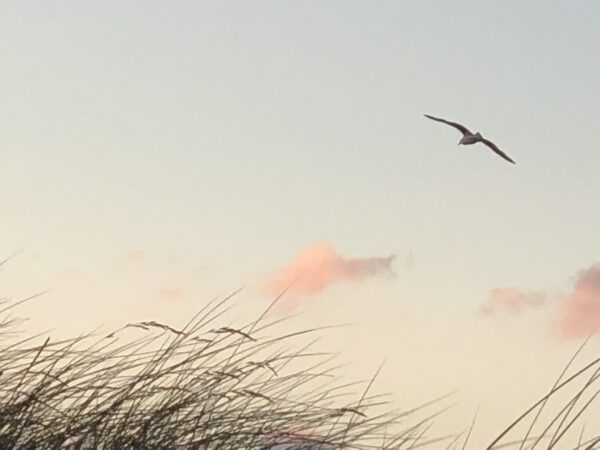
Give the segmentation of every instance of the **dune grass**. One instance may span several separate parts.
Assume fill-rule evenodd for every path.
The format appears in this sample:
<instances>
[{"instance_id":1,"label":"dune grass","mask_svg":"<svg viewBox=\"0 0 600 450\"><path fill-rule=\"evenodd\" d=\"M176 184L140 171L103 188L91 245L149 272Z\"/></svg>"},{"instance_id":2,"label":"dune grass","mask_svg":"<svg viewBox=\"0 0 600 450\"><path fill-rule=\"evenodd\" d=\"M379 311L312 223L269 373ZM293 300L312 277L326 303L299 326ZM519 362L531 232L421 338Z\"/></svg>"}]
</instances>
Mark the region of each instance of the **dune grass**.
<instances>
[{"instance_id":1,"label":"dune grass","mask_svg":"<svg viewBox=\"0 0 600 450\"><path fill-rule=\"evenodd\" d=\"M406 411L394 411L384 396L370 394L371 383L341 383L335 372L335 356L313 351L311 338L319 329L272 335L282 320L267 321L267 314L240 328L216 325L230 306L231 296L208 304L180 330L159 322L151 321L128 324L121 329L104 336L93 334L57 341L39 335L22 338L15 334L16 319L11 315L12 307L8 304L0 313L5 316L0 324L0 448L23 449L69 448L78 449L188 449L347 448L360 449L383 448L417 448L437 440L424 437L432 419L443 409L440 399Z\"/></svg>"},{"instance_id":2,"label":"dune grass","mask_svg":"<svg viewBox=\"0 0 600 450\"><path fill-rule=\"evenodd\" d=\"M449 398L445 396L406 410L395 410L386 396L371 393L374 379L348 384L337 377L336 356L313 350L315 339L322 328L284 333L276 331L284 319L269 320L268 309L257 320L240 327L224 324L225 314L232 306L232 296L208 303L181 330L157 321L134 322L106 335L91 334L56 341L42 335L24 336L18 333L19 321L13 314L16 303L0 306L0 449L271 449L278 450L467 448L475 420L466 431L449 436L430 435L436 417L448 408ZM600 358L567 376L572 360L550 391L492 440L489 448L560 448L566 438L572 439L581 418L599 393ZM598 432L599 420L584 434L582 430L576 448L587 449L600 448L600 435L589 437L592 431ZM569 388L574 392L562 406L551 405L550 401Z\"/></svg>"}]
</instances>

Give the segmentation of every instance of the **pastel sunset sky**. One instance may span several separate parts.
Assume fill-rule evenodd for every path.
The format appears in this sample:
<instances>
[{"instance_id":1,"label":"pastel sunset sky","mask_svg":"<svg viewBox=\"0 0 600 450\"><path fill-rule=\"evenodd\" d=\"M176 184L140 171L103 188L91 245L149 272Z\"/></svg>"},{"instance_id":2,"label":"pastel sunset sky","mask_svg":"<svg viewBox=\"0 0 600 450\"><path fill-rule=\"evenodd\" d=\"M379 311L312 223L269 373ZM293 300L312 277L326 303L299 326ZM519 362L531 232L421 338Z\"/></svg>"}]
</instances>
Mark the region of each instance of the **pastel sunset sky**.
<instances>
[{"instance_id":1,"label":"pastel sunset sky","mask_svg":"<svg viewBox=\"0 0 600 450\"><path fill-rule=\"evenodd\" d=\"M29 329L69 335L138 320L160 320L177 326L211 299L242 288L232 319L246 321L259 315L279 291L291 286L277 313L301 313L289 326L296 328L343 323L354 325L325 333L323 345L349 363L343 374L352 379L369 377L387 359L375 389L392 393L401 407L410 407L457 389L457 414L439 417L440 430L461 430L480 407L473 443L484 442L548 390L584 337L600 330L600 3L592 0L531 2L503 1L273 1L166 2L129 0L116 2L68 1L26 1L0 5L0 259L20 252L0 269L0 296L16 299L47 290L45 295L20 309ZM459 132L423 117L425 113L461 122L499 144L518 164L510 165L481 144L458 148ZM595 338L581 355L582 361L599 353L600 338Z\"/></svg>"}]
</instances>

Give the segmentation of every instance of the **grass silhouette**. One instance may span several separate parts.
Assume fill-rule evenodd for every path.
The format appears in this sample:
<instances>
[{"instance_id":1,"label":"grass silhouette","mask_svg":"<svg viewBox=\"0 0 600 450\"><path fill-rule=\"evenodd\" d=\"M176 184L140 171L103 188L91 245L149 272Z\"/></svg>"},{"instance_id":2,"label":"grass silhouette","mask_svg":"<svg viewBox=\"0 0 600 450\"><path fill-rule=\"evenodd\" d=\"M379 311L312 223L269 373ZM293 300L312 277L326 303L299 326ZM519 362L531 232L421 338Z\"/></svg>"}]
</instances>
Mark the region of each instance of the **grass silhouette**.
<instances>
[{"instance_id":1,"label":"grass silhouette","mask_svg":"<svg viewBox=\"0 0 600 450\"><path fill-rule=\"evenodd\" d=\"M437 416L447 410L449 396L444 396L408 410L395 410L385 396L370 393L375 377L362 383L342 383L336 375L336 356L312 351L315 341L311 339L321 328L277 334L277 326L287 319L268 320L268 312L278 299L256 320L241 327L221 324L235 294L209 302L181 330L155 321L130 323L107 335L89 334L70 339L54 341L41 335L23 337L18 332L20 321L14 314L15 307L27 299L14 303L4 302L0 308L0 449L266 449L280 450L319 449L413 449L426 447L467 448L475 420L466 431L449 436L430 436L431 427ZM600 357L566 377L575 355L550 391L498 435L487 448L560 448L599 393ZM584 438L582 429L576 449L600 448L600 436ZM549 404L557 394L571 388L574 392L561 407ZM556 412L541 420L551 405Z\"/></svg>"}]
</instances>

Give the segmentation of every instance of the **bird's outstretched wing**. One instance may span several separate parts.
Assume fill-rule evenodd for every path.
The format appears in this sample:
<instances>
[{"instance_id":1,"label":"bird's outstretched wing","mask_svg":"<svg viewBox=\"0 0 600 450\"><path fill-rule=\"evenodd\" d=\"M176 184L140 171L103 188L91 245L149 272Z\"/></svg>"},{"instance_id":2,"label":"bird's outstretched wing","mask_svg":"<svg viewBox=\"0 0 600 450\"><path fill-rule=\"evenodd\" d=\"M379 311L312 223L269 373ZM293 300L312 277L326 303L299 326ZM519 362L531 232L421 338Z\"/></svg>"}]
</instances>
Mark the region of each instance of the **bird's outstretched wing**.
<instances>
[{"instance_id":1,"label":"bird's outstretched wing","mask_svg":"<svg viewBox=\"0 0 600 450\"><path fill-rule=\"evenodd\" d=\"M506 160L513 164L516 164L514 160L513 160L496 146L494 143L482 137L481 142L486 145L490 148L497 154Z\"/></svg>"},{"instance_id":2,"label":"bird's outstretched wing","mask_svg":"<svg viewBox=\"0 0 600 450\"><path fill-rule=\"evenodd\" d=\"M444 123L453 127L459 130L463 135L472 134L473 134L468 128L458 123L453 122L445 120L446 119L439 118L426 114L424 114L424 116L432 120Z\"/></svg>"}]
</instances>

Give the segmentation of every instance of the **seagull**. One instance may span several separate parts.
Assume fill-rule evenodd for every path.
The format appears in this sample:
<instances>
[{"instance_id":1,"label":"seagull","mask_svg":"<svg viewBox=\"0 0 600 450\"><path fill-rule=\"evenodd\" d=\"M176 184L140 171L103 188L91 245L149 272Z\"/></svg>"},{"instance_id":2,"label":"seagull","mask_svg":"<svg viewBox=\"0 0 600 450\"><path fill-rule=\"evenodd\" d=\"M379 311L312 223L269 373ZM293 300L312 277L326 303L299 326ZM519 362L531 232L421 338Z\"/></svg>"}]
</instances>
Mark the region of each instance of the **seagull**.
<instances>
[{"instance_id":1,"label":"seagull","mask_svg":"<svg viewBox=\"0 0 600 450\"><path fill-rule=\"evenodd\" d=\"M426 114L424 116L432 120L444 123L458 129L463 135L457 145L471 145L480 142L486 145L502 158L513 164L517 164L511 158L502 151L492 142L483 137L479 132L473 133L467 128L461 124L449 121Z\"/></svg>"}]
</instances>

